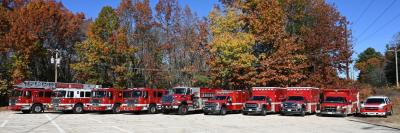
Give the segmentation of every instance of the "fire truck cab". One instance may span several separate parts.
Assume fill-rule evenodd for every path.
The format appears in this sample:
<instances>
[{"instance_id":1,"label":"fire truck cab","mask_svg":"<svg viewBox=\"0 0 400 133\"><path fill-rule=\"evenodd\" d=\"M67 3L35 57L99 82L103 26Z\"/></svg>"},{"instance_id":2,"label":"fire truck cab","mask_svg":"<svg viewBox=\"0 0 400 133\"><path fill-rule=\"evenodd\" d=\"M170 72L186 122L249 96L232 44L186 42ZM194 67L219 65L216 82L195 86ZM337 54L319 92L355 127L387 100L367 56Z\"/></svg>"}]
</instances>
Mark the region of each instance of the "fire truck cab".
<instances>
[{"instance_id":1,"label":"fire truck cab","mask_svg":"<svg viewBox=\"0 0 400 133\"><path fill-rule=\"evenodd\" d=\"M287 87L286 93L286 97L284 101L281 105L281 115L285 115L298 114L303 116L307 113L311 114L312 113L316 113L319 102L320 93L319 88L309 87Z\"/></svg>"},{"instance_id":2,"label":"fire truck cab","mask_svg":"<svg viewBox=\"0 0 400 133\"><path fill-rule=\"evenodd\" d=\"M170 88L168 95L164 95L161 100L162 112L165 114L171 113L169 112L174 111L181 115L185 115L190 111L195 111L202 110L204 106L204 102L210 99L215 94L217 90L222 90L220 89L210 88L188 87L175 87L171 89Z\"/></svg>"},{"instance_id":3,"label":"fire truck cab","mask_svg":"<svg viewBox=\"0 0 400 133\"><path fill-rule=\"evenodd\" d=\"M53 91L52 99L50 107L51 109L64 112L71 111L74 113L83 113L85 109L83 109L85 104L89 103L91 95L91 90L89 89L66 88L65 88L58 88Z\"/></svg>"},{"instance_id":4,"label":"fire truck cab","mask_svg":"<svg viewBox=\"0 0 400 133\"><path fill-rule=\"evenodd\" d=\"M92 93L92 95L88 104L85 105L84 110L96 112L112 111L110 112L114 113L120 113L120 106L122 105L123 101L123 90L114 88L100 88L96 89L93 89L91 93Z\"/></svg>"},{"instance_id":5,"label":"fire truck cab","mask_svg":"<svg viewBox=\"0 0 400 133\"><path fill-rule=\"evenodd\" d=\"M226 112L231 112L235 111L239 112L241 111L243 107L243 103L248 99L249 95L247 92L240 90L220 90L222 91L217 91L217 92L214 97L210 100L206 102L205 103L205 107L204 105L203 111L205 115L212 114L217 114L224 115L228 113Z\"/></svg>"},{"instance_id":6,"label":"fire truck cab","mask_svg":"<svg viewBox=\"0 0 400 133\"><path fill-rule=\"evenodd\" d=\"M9 109L15 111L21 111L24 113L28 113L32 112L33 113L37 113L44 112L49 106L51 99L52 90L51 89L37 88L17 88L12 91L11 97L9 99Z\"/></svg>"},{"instance_id":7,"label":"fire truck cab","mask_svg":"<svg viewBox=\"0 0 400 133\"><path fill-rule=\"evenodd\" d=\"M164 89L141 88L140 88L133 88L125 90L124 89L123 95L124 99L124 103L121 106L121 111L129 112L133 112L137 113L143 111L148 111L148 113L153 114L157 113L157 111L161 109L161 97L166 94L167 91Z\"/></svg>"},{"instance_id":8,"label":"fire truck cab","mask_svg":"<svg viewBox=\"0 0 400 133\"><path fill-rule=\"evenodd\" d=\"M321 110L320 114L323 115L337 115L344 116L344 117L350 114L354 114L358 113L359 109L359 94L358 90L354 89L323 89L322 92L323 97L321 105Z\"/></svg>"},{"instance_id":9,"label":"fire truck cab","mask_svg":"<svg viewBox=\"0 0 400 133\"><path fill-rule=\"evenodd\" d=\"M243 113L244 115L251 114L258 114L265 115L268 113L276 113L280 111L281 109L281 102L285 99L286 89L278 87L253 87L251 91L252 92L252 96L250 98L245 104L243 108Z\"/></svg>"}]
</instances>

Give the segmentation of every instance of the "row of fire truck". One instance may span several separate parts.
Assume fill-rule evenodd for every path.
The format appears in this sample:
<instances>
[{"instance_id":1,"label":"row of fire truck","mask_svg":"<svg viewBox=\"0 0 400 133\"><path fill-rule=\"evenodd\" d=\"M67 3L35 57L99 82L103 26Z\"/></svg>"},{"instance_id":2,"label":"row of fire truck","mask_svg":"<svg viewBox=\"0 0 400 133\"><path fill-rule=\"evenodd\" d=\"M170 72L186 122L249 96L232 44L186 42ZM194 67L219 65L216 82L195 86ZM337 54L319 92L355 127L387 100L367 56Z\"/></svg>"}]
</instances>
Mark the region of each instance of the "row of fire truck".
<instances>
[{"instance_id":1,"label":"row of fire truck","mask_svg":"<svg viewBox=\"0 0 400 133\"><path fill-rule=\"evenodd\" d=\"M175 113L183 115L193 111L202 111L205 115L212 114L217 114L224 115L230 112L242 112L244 115L255 114L265 115L269 113L279 113L282 115L291 115L295 114L303 116L307 114L336 115L346 116L350 114L354 114L359 113L367 115L388 115L392 114L392 108L389 99L384 97L382 101L376 100L382 103L376 103L368 104L368 98L364 104L360 103L358 90L354 89L322 89L311 87L289 87L285 88L275 87L253 87L250 92L239 90L225 90L218 88L178 87L170 89L137 88L123 89L94 87L94 85L88 85L69 83L58 83L52 86L56 89L45 89L38 86L22 86L26 88L14 89L10 98L9 105L9 109L26 113L38 113L47 110L78 113L82 113L86 111L107 112L117 113L124 112L135 112L133 113L147 112L153 114L159 112L166 114L171 113ZM377 104L378 108L372 108L373 104Z\"/></svg>"}]
</instances>

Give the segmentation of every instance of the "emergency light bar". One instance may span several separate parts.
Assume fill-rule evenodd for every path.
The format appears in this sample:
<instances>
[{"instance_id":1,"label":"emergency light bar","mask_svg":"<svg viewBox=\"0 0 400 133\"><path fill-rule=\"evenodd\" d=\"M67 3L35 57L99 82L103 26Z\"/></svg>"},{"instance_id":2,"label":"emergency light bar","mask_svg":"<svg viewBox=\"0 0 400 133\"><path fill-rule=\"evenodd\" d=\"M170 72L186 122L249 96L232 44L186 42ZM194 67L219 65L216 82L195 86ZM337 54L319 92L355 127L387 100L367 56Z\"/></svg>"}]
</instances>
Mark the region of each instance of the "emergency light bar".
<instances>
[{"instance_id":1,"label":"emergency light bar","mask_svg":"<svg viewBox=\"0 0 400 133\"><path fill-rule=\"evenodd\" d=\"M266 90L270 90L281 89L283 88L277 87L252 87L252 90L261 91Z\"/></svg>"}]
</instances>

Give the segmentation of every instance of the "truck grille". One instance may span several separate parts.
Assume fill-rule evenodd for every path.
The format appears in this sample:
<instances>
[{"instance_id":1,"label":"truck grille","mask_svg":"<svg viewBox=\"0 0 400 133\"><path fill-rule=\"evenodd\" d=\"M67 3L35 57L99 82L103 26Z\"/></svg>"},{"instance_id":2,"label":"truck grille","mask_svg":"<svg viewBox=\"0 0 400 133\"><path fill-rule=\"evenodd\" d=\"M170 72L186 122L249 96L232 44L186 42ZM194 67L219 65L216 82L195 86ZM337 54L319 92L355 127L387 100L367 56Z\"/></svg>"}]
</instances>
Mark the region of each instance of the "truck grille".
<instances>
[{"instance_id":1,"label":"truck grille","mask_svg":"<svg viewBox=\"0 0 400 133\"><path fill-rule=\"evenodd\" d=\"M101 100L99 99L92 99L91 102L92 105L97 106L101 103Z\"/></svg>"},{"instance_id":2,"label":"truck grille","mask_svg":"<svg viewBox=\"0 0 400 133\"><path fill-rule=\"evenodd\" d=\"M205 105L206 108L213 108L217 106L217 103L214 103L206 102Z\"/></svg>"},{"instance_id":3,"label":"truck grille","mask_svg":"<svg viewBox=\"0 0 400 133\"><path fill-rule=\"evenodd\" d=\"M173 102L174 99L172 95L166 95L164 96L163 96L161 100L163 104L164 103L169 103Z\"/></svg>"},{"instance_id":4,"label":"truck grille","mask_svg":"<svg viewBox=\"0 0 400 133\"><path fill-rule=\"evenodd\" d=\"M16 99L10 99L9 101L10 105L16 105Z\"/></svg>"},{"instance_id":5,"label":"truck grille","mask_svg":"<svg viewBox=\"0 0 400 133\"><path fill-rule=\"evenodd\" d=\"M283 103L283 108L297 108L297 104L295 103L294 103L287 102Z\"/></svg>"},{"instance_id":6,"label":"truck grille","mask_svg":"<svg viewBox=\"0 0 400 133\"><path fill-rule=\"evenodd\" d=\"M51 102L53 106L58 106L60 102L60 99L56 98L53 98Z\"/></svg>"},{"instance_id":7,"label":"truck grille","mask_svg":"<svg viewBox=\"0 0 400 133\"><path fill-rule=\"evenodd\" d=\"M378 110L380 108L376 107L365 107L366 110Z\"/></svg>"},{"instance_id":8,"label":"truck grille","mask_svg":"<svg viewBox=\"0 0 400 133\"><path fill-rule=\"evenodd\" d=\"M245 106L247 108L257 108L258 105L253 103L246 103Z\"/></svg>"},{"instance_id":9,"label":"truck grille","mask_svg":"<svg viewBox=\"0 0 400 133\"><path fill-rule=\"evenodd\" d=\"M323 111L328 112L336 112L336 109L338 108L334 107L324 107Z\"/></svg>"}]
</instances>

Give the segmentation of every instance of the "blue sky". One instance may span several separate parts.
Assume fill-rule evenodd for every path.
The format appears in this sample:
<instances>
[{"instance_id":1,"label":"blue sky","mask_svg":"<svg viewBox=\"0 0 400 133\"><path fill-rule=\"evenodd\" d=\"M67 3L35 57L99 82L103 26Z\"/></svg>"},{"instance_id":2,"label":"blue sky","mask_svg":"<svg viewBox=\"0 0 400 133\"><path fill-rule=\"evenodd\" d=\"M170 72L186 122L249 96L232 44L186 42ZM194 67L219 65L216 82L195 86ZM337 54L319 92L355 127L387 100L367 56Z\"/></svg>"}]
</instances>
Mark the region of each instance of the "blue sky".
<instances>
[{"instance_id":1,"label":"blue sky","mask_svg":"<svg viewBox=\"0 0 400 133\"><path fill-rule=\"evenodd\" d=\"M400 0L327 0L328 3L334 4L341 14L347 17L351 24L349 27L353 32L353 44L355 53L352 59L356 59L358 54L370 46L383 53L385 50L385 46L393 40L393 36L400 31ZM119 4L120 0L61 0L68 9L74 12L83 12L89 18L96 18L102 7L108 5L116 8ZM180 4L185 5L189 5L192 10L197 13L199 17L207 16L214 4L219 4L218 0L179 0ZM150 0L152 8L156 4L157 0ZM354 72L356 76L358 72Z\"/></svg>"}]
</instances>

